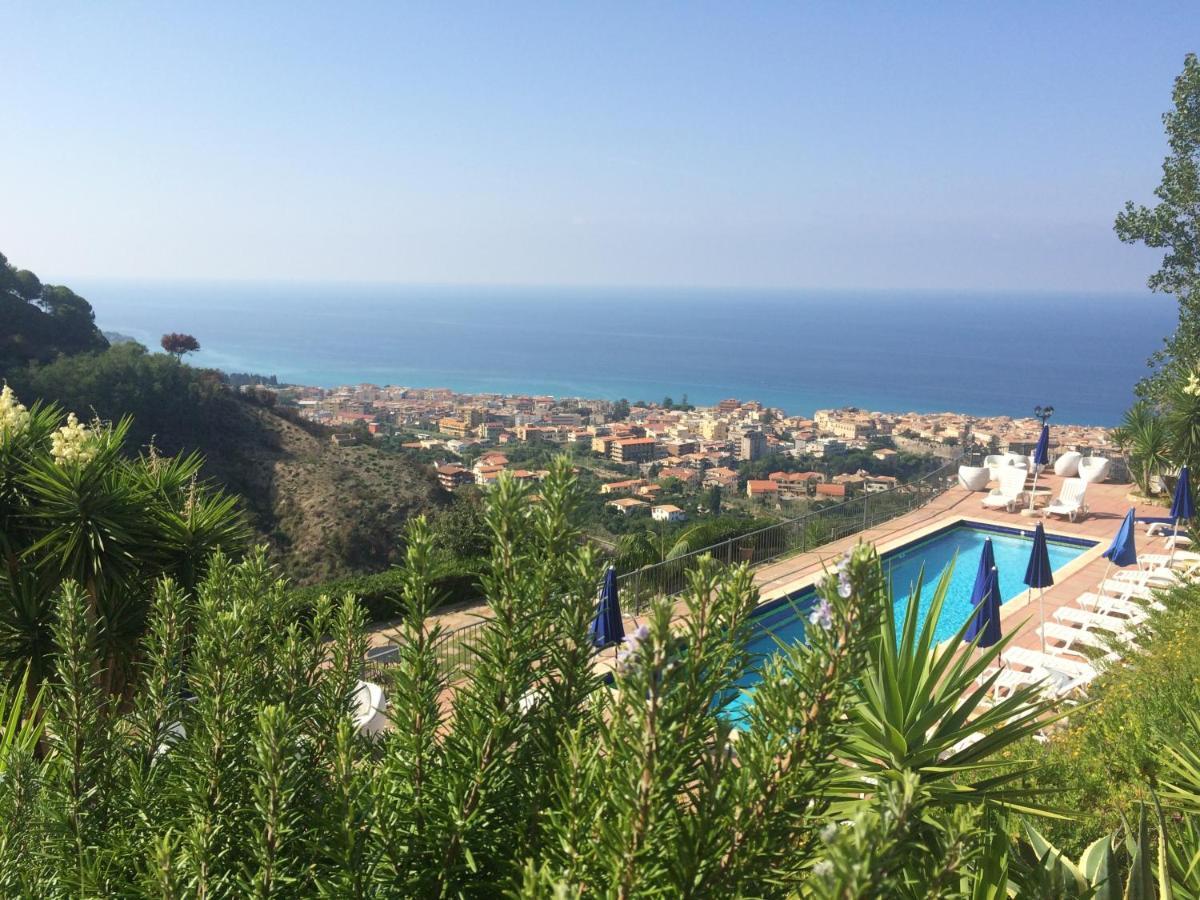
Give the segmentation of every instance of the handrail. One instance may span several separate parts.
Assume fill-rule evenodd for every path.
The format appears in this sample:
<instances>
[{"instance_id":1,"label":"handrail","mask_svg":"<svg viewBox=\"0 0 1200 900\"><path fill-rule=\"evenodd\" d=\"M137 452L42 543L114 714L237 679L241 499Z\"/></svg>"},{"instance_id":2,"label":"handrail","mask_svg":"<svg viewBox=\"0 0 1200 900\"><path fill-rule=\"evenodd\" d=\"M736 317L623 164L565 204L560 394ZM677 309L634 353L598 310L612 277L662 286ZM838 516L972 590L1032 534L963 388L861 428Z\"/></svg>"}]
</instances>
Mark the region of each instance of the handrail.
<instances>
[{"instance_id":1,"label":"handrail","mask_svg":"<svg viewBox=\"0 0 1200 900\"><path fill-rule=\"evenodd\" d=\"M729 564L742 563L758 566L798 552L803 552L862 531L921 507L953 485L957 479L957 470L963 458L962 454L913 480L882 491L870 493L758 529L676 557L619 575L618 583L622 590L623 605L639 613L651 598L674 595L686 588L688 568L704 554Z\"/></svg>"},{"instance_id":2,"label":"handrail","mask_svg":"<svg viewBox=\"0 0 1200 900\"><path fill-rule=\"evenodd\" d=\"M746 563L757 566L796 552L803 552L872 527L921 507L947 490L957 481L957 468L966 456L961 455L915 479L886 490L868 494L767 526L663 562L618 575L623 607L638 615L653 598L675 595L687 587L686 572L701 556L707 554L728 564ZM476 647L488 620L483 617L444 632L436 649L450 676L470 667ZM369 662L380 675L394 658L394 654L383 654ZM829 528L823 535L810 531L813 522L824 522Z\"/></svg>"}]
</instances>

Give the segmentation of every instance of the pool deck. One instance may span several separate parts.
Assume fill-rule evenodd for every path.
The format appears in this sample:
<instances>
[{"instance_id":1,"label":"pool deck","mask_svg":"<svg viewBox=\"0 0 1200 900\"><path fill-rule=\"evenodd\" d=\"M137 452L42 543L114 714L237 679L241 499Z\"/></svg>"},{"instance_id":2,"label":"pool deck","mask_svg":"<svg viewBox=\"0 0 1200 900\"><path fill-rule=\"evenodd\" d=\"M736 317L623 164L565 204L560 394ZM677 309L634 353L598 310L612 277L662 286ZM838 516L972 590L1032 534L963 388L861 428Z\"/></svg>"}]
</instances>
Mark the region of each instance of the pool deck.
<instances>
[{"instance_id":1,"label":"pool deck","mask_svg":"<svg viewBox=\"0 0 1200 900\"><path fill-rule=\"evenodd\" d=\"M1095 540L1097 544L1055 572L1057 583L1043 592L1045 615L1048 621L1058 607L1071 604L1081 594L1095 588L1103 578L1108 564L1102 556L1130 506L1135 506L1137 516L1166 516L1167 508L1129 499L1132 484L1100 483L1087 486L1088 515L1073 523L1061 517L1026 516L982 507L983 494L955 486L923 507L854 535L756 569L755 578L764 604L812 585L848 551L861 542L874 543L881 553L915 541L952 523L963 520L1031 531L1041 520L1049 536L1057 535ZM1011 645L1040 649L1041 643L1037 631L1041 621L1037 591L1009 600L1001 609L1003 633L1018 632ZM1146 538L1144 525L1137 526L1138 552L1163 552L1162 538ZM1045 473L1038 478L1038 487L1049 487L1056 498L1064 478ZM600 668L610 668L613 655L607 651L598 658ZM674 610L676 617L686 616L686 605L678 600ZM626 616L626 631L638 624L637 618Z\"/></svg>"},{"instance_id":2,"label":"pool deck","mask_svg":"<svg viewBox=\"0 0 1200 900\"><path fill-rule=\"evenodd\" d=\"M1056 584L1043 593L1047 621L1058 607L1072 603L1081 593L1094 589L1102 579L1108 563L1101 556L1130 506L1135 506L1137 515L1166 516L1167 508L1128 499L1133 485L1102 483L1087 486L1088 515L1073 523L1061 517L1026 517L1017 512L984 509L981 502L983 494L955 486L921 508L844 539L756 568L754 575L763 604L810 586L843 554L861 542L874 543L881 553L917 539L962 519L1005 527L1032 530L1037 521L1043 521L1048 534L1087 538L1098 544L1058 570ZM1038 625L1041 621L1036 591L1032 596L1024 594L1004 604L1001 612L1004 632L1019 631L1013 645L1039 649ZM434 616L442 628L453 629L488 616L486 604L476 603L444 608ZM1161 552L1162 539L1145 537L1145 526L1138 525L1138 552ZM1049 488L1057 497L1063 479L1050 473L1039 476L1038 486ZM387 625L371 630L370 646L386 644L392 629ZM606 650L596 657L599 669L610 668L616 652ZM626 633L641 624L638 617L625 616ZM686 616L686 605L678 600L673 607L676 617Z\"/></svg>"},{"instance_id":3,"label":"pool deck","mask_svg":"<svg viewBox=\"0 0 1200 900\"><path fill-rule=\"evenodd\" d=\"M1058 607L1072 603L1079 595L1096 587L1104 576L1108 563L1102 556L1128 509L1134 505L1137 516L1165 516L1167 508L1128 499L1133 485L1102 483L1087 486L1088 515L1073 523L1062 517L1025 516L982 507L983 493L971 492L956 486L921 509L889 521L880 526L800 555L762 567L754 575L765 603L813 584L839 557L862 541L873 543L881 553L918 539L956 521L965 520L1031 531L1041 520L1049 536L1057 535L1095 540L1097 544L1055 572L1057 583L1044 591L1045 616L1049 620ZM1037 591L1012 599L1001 608L1004 633L1017 629L1014 645L1040 649L1037 629L1041 621ZM1162 552L1162 539L1145 537L1145 526L1138 525L1138 551ZM1064 478L1045 473L1038 478L1038 487L1048 487L1056 497Z\"/></svg>"}]
</instances>

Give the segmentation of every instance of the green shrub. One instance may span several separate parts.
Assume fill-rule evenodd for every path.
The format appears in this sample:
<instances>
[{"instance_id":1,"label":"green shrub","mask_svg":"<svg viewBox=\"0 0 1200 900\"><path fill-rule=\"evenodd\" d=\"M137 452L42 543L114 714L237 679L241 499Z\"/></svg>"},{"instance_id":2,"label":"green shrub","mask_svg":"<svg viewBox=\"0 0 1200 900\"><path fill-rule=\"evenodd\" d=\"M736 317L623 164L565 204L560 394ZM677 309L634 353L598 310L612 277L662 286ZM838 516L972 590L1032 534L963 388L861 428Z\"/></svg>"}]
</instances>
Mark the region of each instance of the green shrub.
<instances>
[{"instance_id":1,"label":"green shrub","mask_svg":"<svg viewBox=\"0 0 1200 900\"><path fill-rule=\"evenodd\" d=\"M1039 724L1046 709L1026 690L986 711L968 688L1002 648L970 655L942 653L932 641L932 622L899 635L878 556L864 545L825 580L806 642L786 645L761 672L752 703L739 714L729 706L755 659L749 648L757 596L749 569L705 561L691 575L682 619L671 604L658 604L626 645L612 687L602 682L587 635L603 561L570 524L579 493L566 465L557 463L531 504L528 487L504 478L489 494L485 516L494 539L482 579L493 614L481 629L470 676L446 700L449 674L439 657L440 629L429 620L440 562L429 525L417 518L409 531L399 587L405 613L387 688L393 728L371 739L357 733L350 716L365 649L358 606L321 599L307 612L258 553L237 566L217 556L193 594L167 579L154 584L130 702L110 703L96 679L96 633L84 588L68 581L57 598L53 642L58 674L43 694L45 753L33 732L20 726L0 761L0 896L166 897L761 897L996 896L1008 841L989 809L1029 800L997 766L997 752ZM987 735L966 747L962 741L980 727Z\"/></svg>"},{"instance_id":2,"label":"green shrub","mask_svg":"<svg viewBox=\"0 0 1200 900\"><path fill-rule=\"evenodd\" d=\"M1055 844L1075 855L1100 833L1119 829L1123 817L1131 820L1142 802L1151 803L1150 787L1158 777L1161 764L1160 742L1185 732L1189 714L1200 709L1200 586L1192 585L1162 595L1168 611L1152 615L1146 633L1139 639L1145 652L1124 654L1124 662L1106 671L1088 691L1093 702L1073 712L1065 725L1036 753L1044 768L1027 780L1031 787L1055 791L1062 807L1079 812L1072 819L1045 824L1044 830Z\"/></svg>"},{"instance_id":3,"label":"green shrub","mask_svg":"<svg viewBox=\"0 0 1200 900\"><path fill-rule=\"evenodd\" d=\"M400 567L378 573L349 576L317 584L293 589L291 593L303 609L312 609L321 595L340 598L348 594L354 596L362 608L368 622L379 623L392 620L402 613L401 591L404 583L404 572ZM431 580L443 604L449 604L483 600L483 595L478 576L480 560L468 560L461 563L462 571L441 574Z\"/></svg>"}]
</instances>

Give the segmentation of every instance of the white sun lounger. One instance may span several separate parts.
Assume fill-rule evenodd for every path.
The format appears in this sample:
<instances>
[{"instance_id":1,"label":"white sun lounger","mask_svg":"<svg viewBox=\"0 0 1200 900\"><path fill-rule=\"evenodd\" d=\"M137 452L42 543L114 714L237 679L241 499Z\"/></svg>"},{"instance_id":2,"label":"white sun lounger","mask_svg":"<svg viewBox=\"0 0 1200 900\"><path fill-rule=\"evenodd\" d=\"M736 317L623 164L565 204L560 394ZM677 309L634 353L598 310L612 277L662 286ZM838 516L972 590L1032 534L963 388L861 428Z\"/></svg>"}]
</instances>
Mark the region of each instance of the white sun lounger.
<instances>
[{"instance_id":1,"label":"white sun lounger","mask_svg":"<svg viewBox=\"0 0 1200 900\"><path fill-rule=\"evenodd\" d=\"M1170 522L1152 522L1147 525L1146 534L1150 537L1161 536L1165 537L1168 547L1173 545L1173 541L1177 540L1182 544L1190 544L1191 540L1186 533L1175 534L1176 530L1176 526Z\"/></svg>"},{"instance_id":2,"label":"white sun lounger","mask_svg":"<svg viewBox=\"0 0 1200 900\"><path fill-rule=\"evenodd\" d=\"M1179 560L1178 565L1167 557L1144 557L1144 561L1154 567L1138 570L1123 571L1116 573L1114 577L1118 580L1143 586L1161 588L1170 587L1195 578L1200 574L1200 559L1193 561ZM1163 565L1153 566L1154 561L1163 560Z\"/></svg>"},{"instance_id":3,"label":"white sun lounger","mask_svg":"<svg viewBox=\"0 0 1200 900\"><path fill-rule=\"evenodd\" d=\"M1175 550L1171 553L1161 554L1144 554L1139 556L1138 562L1144 571L1162 568L1168 568L1186 571L1200 563L1200 553L1186 550Z\"/></svg>"},{"instance_id":4,"label":"white sun lounger","mask_svg":"<svg viewBox=\"0 0 1200 900\"><path fill-rule=\"evenodd\" d=\"M992 685L991 693L998 702L1024 686L1040 683L1042 692L1052 698L1059 699L1087 686L1098 674L1097 670L1089 666L1077 674L1068 673L1059 668L1036 666L1027 671L1007 667Z\"/></svg>"},{"instance_id":5,"label":"white sun lounger","mask_svg":"<svg viewBox=\"0 0 1200 900\"><path fill-rule=\"evenodd\" d=\"M1128 618L1146 617L1148 607L1161 612L1167 608L1158 601L1150 601L1142 599L1131 599L1091 593L1084 593L1077 598L1076 603L1085 610L1091 610L1112 616L1122 616Z\"/></svg>"},{"instance_id":6,"label":"white sun lounger","mask_svg":"<svg viewBox=\"0 0 1200 900\"><path fill-rule=\"evenodd\" d=\"M1068 478L1063 480L1059 496L1051 502L1043 511L1046 516L1053 515L1063 515L1068 517L1070 521L1075 522L1076 518L1087 514L1086 496L1087 482L1080 478Z\"/></svg>"},{"instance_id":7,"label":"white sun lounger","mask_svg":"<svg viewBox=\"0 0 1200 900\"><path fill-rule=\"evenodd\" d=\"M982 498L982 506L993 509L1003 508L1010 512L1014 511L1021 503L1025 493L1025 470L1010 466L1001 467L998 486Z\"/></svg>"},{"instance_id":8,"label":"white sun lounger","mask_svg":"<svg viewBox=\"0 0 1200 900\"><path fill-rule=\"evenodd\" d=\"M1053 615L1055 620L1120 634L1143 623L1148 617L1144 610L1126 617L1120 617L1100 612L1086 610L1073 606L1064 606L1057 609Z\"/></svg>"},{"instance_id":9,"label":"white sun lounger","mask_svg":"<svg viewBox=\"0 0 1200 900\"><path fill-rule=\"evenodd\" d=\"M1041 667L1060 670L1070 675L1083 674L1090 665L1084 657L1070 658L1021 647L1010 647L1002 655L1002 659L1006 664L1020 666L1031 669Z\"/></svg>"},{"instance_id":10,"label":"white sun lounger","mask_svg":"<svg viewBox=\"0 0 1200 900\"><path fill-rule=\"evenodd\" d=\"M1038 634L1050 640L1059 641L1052 647L1048 646L1046 653L1056 656L1066 652L1079 652L1079 647L1101 652L1105 659L1115 661L1120 656L1111 646L1112 642L1121 643L1129 647L1132 643L1124 631L1111 639L1095 633L1087 627L1075 627L1053 622L1048 622L1038 628Z\"/></svg>"}]
</instances>

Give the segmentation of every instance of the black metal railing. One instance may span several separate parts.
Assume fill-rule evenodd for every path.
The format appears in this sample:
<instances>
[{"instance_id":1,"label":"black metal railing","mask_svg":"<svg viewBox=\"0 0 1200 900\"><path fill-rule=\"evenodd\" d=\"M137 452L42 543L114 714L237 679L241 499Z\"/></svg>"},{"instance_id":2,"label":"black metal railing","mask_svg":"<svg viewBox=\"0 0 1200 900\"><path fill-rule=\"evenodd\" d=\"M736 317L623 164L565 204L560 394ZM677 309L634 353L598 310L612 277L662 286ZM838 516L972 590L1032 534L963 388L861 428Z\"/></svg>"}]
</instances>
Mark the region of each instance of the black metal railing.
<instances>
[{"instance_id":1,"label":"black metal railing","mask_svg":"<svg viewBox=\"0 0 1200 900\"><path fill-rule=\"evenodd\" d=\"M807 551L866 530L922 507L954 485L964 457L959 457L918 478L885 490L869 493L780 522L659 563L649 565L617 576L623 608L639 613L656 597L673 596L686 588L689 572L704 555L728 565L746 564L757 566Z\"/></svg>"},{"instance_id":2,"label":"black metal railing","mask_svg":"<svg viewBox=\"0 0 1200 900\"><path fill-rule=\"evenodd\" d=\"M747 533L657 564L618 575L621 604L628 614L640 615L653 598L675 595L687 586L687 573L705 554L725 564L759 565L809 550L871 528L923 506L957 483L957 468L967 459L961 456L913 480L885 490L870 493ZM483 617L478 620L444 631L435 649L448 677L454 679L470 671L489 620ZM386 646L373 649L366 662L367 675L375 680L385 679L387 667L395 661L396 647Z\"/></svg>"}]
</instances>

